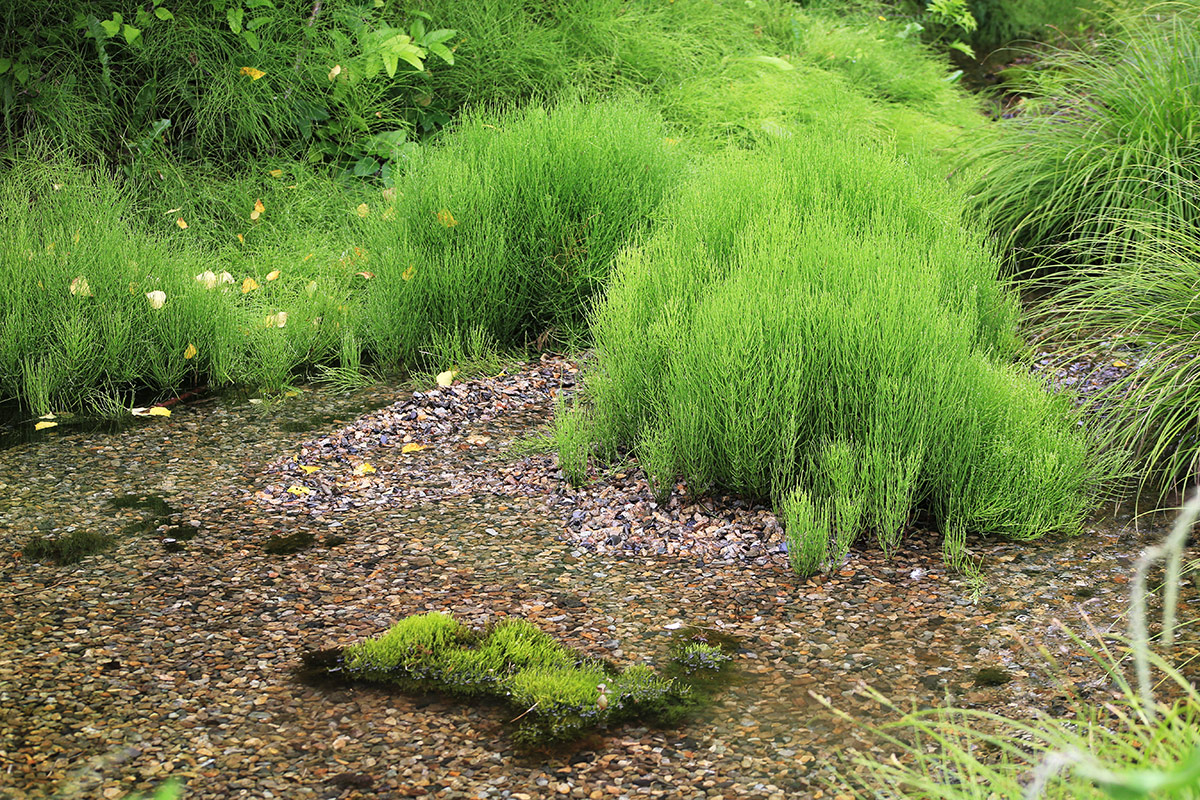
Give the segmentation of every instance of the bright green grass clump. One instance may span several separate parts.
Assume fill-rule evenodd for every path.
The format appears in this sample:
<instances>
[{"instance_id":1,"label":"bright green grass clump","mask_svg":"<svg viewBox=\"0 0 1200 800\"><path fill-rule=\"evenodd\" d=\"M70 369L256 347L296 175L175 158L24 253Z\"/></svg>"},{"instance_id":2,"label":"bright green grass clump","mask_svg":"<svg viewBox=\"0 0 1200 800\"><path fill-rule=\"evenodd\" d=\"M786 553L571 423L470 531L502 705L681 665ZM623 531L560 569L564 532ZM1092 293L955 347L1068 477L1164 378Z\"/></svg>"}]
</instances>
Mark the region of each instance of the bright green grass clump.
<instances>
[{"instance_id":1,"label":"bright green grass clump","mask_svg":"<svg viewBox=\"0 0 1200 800\"><path fill-rule=\"evenodd\" d=\"M1099 40L1095 53L1062 51L1046 60L1045 69L1030 74L1028 112L996 125L973 145L967 156L978 176L971 188L973 211L990 222L1006 248L1014 249L1021 267L1061 270L1063 264L1108 262L1126 258L1139 236L1140 223L1149 217L1168 227L1193 231L1198 223L1194 198L1200 148L1200 126L1196 126L1196 109L1200 103L1200 27L1196 23L1200 4L1185 2L1156 5L1153 12L1126 17L1113 35Z\"/></svg>"},{"instance_id":2,"label":"bright green grass clump","mask_svg":"<svg viewBox=\"0 0 1200 800\"><path fill-rule=\"evenodd\" d=\"M314 230L300 231L306 221L336 215L345 220L356 219L353 207L337 202L325 210L314 209L314 192L324 191L321 202L342 198L310 174L297 179L307 192L302 195L265 175L224 186L219 198L215 187L198 180L191 196L170 197L171 188L154 198L153 211L140 210L124 186L100 172L52 158L42 163L22 159L3 171L0 193L0 260L8 266L0 290L0 394L20 397L37 412L96 404L129 387L174 388L191 381L236 382L278 389L299 366L330 358L340 347L358 251L347 245L348 254ZM340 225L342 242L354 242L352 223ZM249 220L259 198L266 209L257 221Z\"/></svg>"},{"instance_id":3,"label":"bright green grass clump","mask_svg":"<svg viewBox=\"0 0 1200 800\"><path fill-rule=\"evenodd\" d=\"M469 113L439 146L423 150L396 186L395 204L369 219L367 241L375 274L364 302L364 331L377 360L386 363L413 363L433 331L477 327L503 346L520 346L550 331L562 337L581 327L590 298L604 285L615 253L648 225L664 195L681 175L685 156L666 139L660 117L633 98L594 104L567 101L548 111L538 105L510 114Z\"/></svg>"},{"instance_id":4,"label":"bright green grass clump","mask_svg":"<svg viewBox=\"0 0 1200 800\"><path fill-rule=\"evenodd\" d=\"M1075 529L1091 505L1102 474L1066 405L1006 361L1015 353L1015 300L996 282L996 261L980 238L957 225L955 197L883 151L815 137L716 157L668 210L668 221L642 246L619 258L612 285L594 320L597 365L589 377L597 441L603 454L632 448L656 485L670 487L680 473L696 491L714 487L778 501L785 510L813 506L794 514L801 537L815 540L796 567L807 572L827 562L830 542L840 551L866 530L888 551L896 549L914 507L930 508L948 533L960 529L1025 538Z\"/></svg>"},{"instance_id":5,"label":"bright green grass clump","mask_svg":"<svg viewBox=\"0 0 1200 800\"><path fill-rule=\"evenodd\" d=\"M669 724L700 708L708 697L710 685L694 689L689 679L664 678L645 665L634 665L618 673L604 663L583 657L569 650L531 623L517 619L506 620L481 634L471 630L447 614L429 613L403 619L382 636L345 648L336 671L348 679L395 685L408 692L437 691L465 697L485 696L504 700L521 715L516 738L526 743L551 743L573 739L599 725L637 719ZM716 647L703 653L687 651L687 674L710 681L727 669L731 657Z\"/></svg>"}]
</instances>

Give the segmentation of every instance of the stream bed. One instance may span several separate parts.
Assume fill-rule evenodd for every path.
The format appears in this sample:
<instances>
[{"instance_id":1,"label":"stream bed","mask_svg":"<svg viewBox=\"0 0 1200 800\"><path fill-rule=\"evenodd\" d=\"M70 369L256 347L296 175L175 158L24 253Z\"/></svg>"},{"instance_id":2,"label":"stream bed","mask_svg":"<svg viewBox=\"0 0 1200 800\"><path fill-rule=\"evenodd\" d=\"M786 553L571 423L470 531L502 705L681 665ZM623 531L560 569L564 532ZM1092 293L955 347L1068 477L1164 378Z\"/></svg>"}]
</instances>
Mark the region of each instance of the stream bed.
<instances>
[{"instance_id":1,"label":"stream bed","mask_svg":"<svg viewBox=\"0 0 1200 800\"><path fill-rule=\"evenodd\" d=\"M1133 562L1143 547L1164 535L1167 518L1096 517L1079 537L1032 542L969 541L987 576L982 597L943 565L938 536L915 529L892 562L865 545L832 573L802 580L790 572L770 510L731 499L689 498L681 486L667 503L656 505L635 466L611 468L577 491L561 482L551 453L513 456L511 444L549 420L553 394L574 387L575 365L545 357L507 375L417 394L379 385L348 393L310 386L293 397L254 404L239 396L205 398L113 433L48 429L0 452L0 797L68 796L117 798L179 776L189 798L429 797L744 798L821 797L835 754L872 747L860 732L822 709L812 691L870 724L892 715L856 690L865 683L907 707L954 702L1021 716L1062 709L1066 694L1050 669L1021 642L1047 645L1076 694L1101 701L1112 690L1105 677L1053 623L1120 633ZM377 689L308 687L292 675L302 653L376 636L405 615L437 610L478 626L520 614L578 649L621 665L665 659L671 633L683 626L704 626L739 637L738 678L707 713L676 729L614 728L561 752L527 753L514 748L501 710L439 697L412 697ZM88 529L114 536L113 548L63 567L24 558L22 548L33 536L59 537Z\"/></svg>"}]
</instances>

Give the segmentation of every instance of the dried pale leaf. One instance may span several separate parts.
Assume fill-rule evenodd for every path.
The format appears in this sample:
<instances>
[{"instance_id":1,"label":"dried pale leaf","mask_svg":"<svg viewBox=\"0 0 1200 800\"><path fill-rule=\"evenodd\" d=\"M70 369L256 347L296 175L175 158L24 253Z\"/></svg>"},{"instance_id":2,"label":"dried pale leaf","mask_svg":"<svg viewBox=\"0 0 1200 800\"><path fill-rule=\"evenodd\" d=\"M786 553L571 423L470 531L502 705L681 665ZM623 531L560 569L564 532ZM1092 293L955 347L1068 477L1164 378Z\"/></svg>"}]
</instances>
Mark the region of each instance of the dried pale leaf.
<instances>
[{"instance_id":1,"label":"dried pale leaf","mask_svg":"<svg viewBox=\"0 0 1200 800\"><path fill-rule=\"evenodd\" d=\"M322 469L318 466L306 465L300 465L300 469L306 474L311 474L316 472Z\"/></svg>"},{"instance_id":2,"label":"dried pale leaf","mask_svg":"<svg viewBox=\"0 0 1200 800\"><path fill-rule=\"evenodd\" d=\"M342 68L340 64L335 64L333 68L329 71L328 76L330 81L334 81L339 75L342 71Z\"/></svg>"},{"instance_id":3,"label":"dried pale leaf","mask_svg":"<svg viewBox=\"0 0 1200 800\"><path fill-rule=\"evenodd\" d=\"M218 284L218 276L210 270L207 270L195 276L195 280L201 283L207 289L212 289Z\"/></svg>"},{"instance_id":4,"label":"dried pale leaf","mask_svg":"<svg viewBox=\"0 0 1200 800\"><path fill-rule=\"evenodd\" d=\"M39 416L38 419L45 420L51 420L56 419L56 415L53 413L47 413L47 414Z\"/></svg>"},{"instance_id":5,"label":"dried pale leaf","mask_svg":"<svg viewBox=\"0 0 1200 800\"><path fill-rule=\"evenodd\" d=\"M369 463L364 462L356 467L353 474L361 476L376 473L376 468Z\"/></svg>"},{"instance_id":6,"label":"dried pale leaf","mask_svg":"<svg viewBox=\"0 0 1200 800\"><path fill-rule=\"evenodd\" d=\"M260 287L259 285L253 278L247 277L242 284L241 290L243 294L248 293Z\"/></svg>"},{"instance_id":7,"label":"dried pale leaf","mask_svg":"<svg viewBox=\"0 0 1200 800\"><path fill-rule=\"evenodd\" d=\"M447 370L437 375L436 378L437 385L443 387L448 387L452 385L455 377L458 373L458 370Z\"/></svg>"},{"instance_id":8,"label":"dried pale leaf","mask_svg":"<svg viewBox=\"0 0 1200 800\"><path fill-rule=\"evenodd\" d=\"M150 416L170 417L171 413L170 409L160 406L149 408L146 414Z\"/></svg>"},{"instance_id":9,"label":"dried pale leaf","mask_svg":"<svg viewBox=\"0 0 1200 800\"><path fill-rule=\"evenodd\" d=\"M268 281L272 281L276 280L280 277L281 273L279 270L273 270L267 274L266 279Z\"/></svg>"},{"instance_id":10,"label":"dried pale leaf","mask_svg":"<svg viewBox=\"0 0 1200 800\"><path fill-rule=\"evenodd\" d=\"M374 272L364 271L360 271L355 274L369 280L375 277Z\"/></svg>"},{"instance_id":11,"label":"dried pale leaf","mask_svg":"<svg viewBox=\"0 0 1200 800\"><path fill-rule=\"evenodd\" d=\"M193 344L189 342L184 352L184 359L189 360L194 357L199 353L197 349Z\"/></svg>"},{"instance_id":12,"label":"dried pale leaf","mask_svg":"<svg viewBox=\"0 0 1200 800\"><path fill-rule=\"evenodd\" d=\"M370 212L369 206L365 203L362 203L357 206L356 211L357 215L361 218L365 218Z\"/></svg>"},{"instance_id":13,"label":"dried pale leaf","mask_svg":"<svg viewBox=\"0 0 1200 800\"><path fill-rule=\"evenodd\" d=\"M164 291L157 290L145 293L150 304L153 309L161 309L165 305L166 295Z\"/></svg>"},{"instance_id":14,"label":"dried pale leaf","mask_svg":"<svg viewBox=\"0 0 1200 800\"><path fill-rule=\"evenodd\" d=\"M420 451L426 449L425 445L414 443L407 443L402 446L401 453L406 454Z\"/></svg>"},{"instance_id":15,"label":"dried pale leaf","mask_svg":"<svg viewBox=\"0 0 1200 800\"><path fill-rule=\"evenodd\" d=\"M239 73L242 75L250 77L253 82L265 76L266 72L253 67L245 66L240 68Z\"/></svg>"},{"instance_id":16,"label":"dried pale leaf","mask_svg":"<svg viewBox=\"0 0 1200 800\"><path fill-rule=\"evenodd\" d=\"M188 229L188 224L182 217L178 217L176 221L176 225L181 229Z\"/></svg>"},{"instance_id":17,"label":"dried pale leaf","mask_svg":"<svg viewBox=\"0 0 1200 800\"><path fill-rule=\"evenodd\" d=\"M170 209L163 214L168 215L178 214L182 209L181 207L177 208Z\"/></svg>"},{"instance_id":18,"label":"dried pale leaf","mask_svg":"<svg viewBox=\"0 0 1200 800\"><path fill-rule=\"evenodd\" d=\"M261 398L252 398L247 401L253 405L259 405L264 403L264 400Z\"/></svg>"},{"instance_id":19,"label":"dried pale leaf","mask_svg":"<svg viewBox=\"0 0 1200 800\"><path fill-rule=\"evenodd\" d=\"M132 415L137 416L146 416L148 411L147 407L134 407L130 409Z\"/></svg>"},{"instance_id":20,"label":"dried pale leaf","mask_svg":"<svg viewBox=\"0 0 1200 800\"><path fill-rule=\"evenodd\" d=\"M50 421L42 421L35 424L35 430L42 430L50 428L56 427L58 423Z\"/></svg>"},{"instance_id":21,"label":"dried pale leaf","mask_svg":"<svg viewBox=\"0 0 1200 800\"><path fill-rule=\"evenodd\" d=\"M220 283L225 284L231 284L235 283L234 277L228 272L222 272L219 277Z\"/></svg>"},{"instance_id":22,"label":"dried pale leaf","mask_svg":"<svg viewBox=\"0 0 1200 800\"><path fill-rule=\"evenodd\" d=\"M71 280L69 287L69 292L73 295L85 297L89 297L93 296L91 289L86 277L78 276Z\"/></svg>"},{"instance_id":23,"label":"dried pale leaf","mask_svg":"<svg viewBox=\"0 0 1200 800\"><path fill-rule=\"evenodd\" d=\"M297 485L294 485L285 490L289 493L298 496L305 496L313 494L313 490L309 489L309 488Z\"/></svg>"},{"instance_id":24,"label":"dried pale leaf","mask_svg":"<svg viewBox=\"0 0 1200 800\"><path fill-rule=\"evenodd\" d=\"M485 445L490 441L490 437L483 435L471 435L466 438L467 442L472 445L481 446Z\"/></svg>"}]
</instances>

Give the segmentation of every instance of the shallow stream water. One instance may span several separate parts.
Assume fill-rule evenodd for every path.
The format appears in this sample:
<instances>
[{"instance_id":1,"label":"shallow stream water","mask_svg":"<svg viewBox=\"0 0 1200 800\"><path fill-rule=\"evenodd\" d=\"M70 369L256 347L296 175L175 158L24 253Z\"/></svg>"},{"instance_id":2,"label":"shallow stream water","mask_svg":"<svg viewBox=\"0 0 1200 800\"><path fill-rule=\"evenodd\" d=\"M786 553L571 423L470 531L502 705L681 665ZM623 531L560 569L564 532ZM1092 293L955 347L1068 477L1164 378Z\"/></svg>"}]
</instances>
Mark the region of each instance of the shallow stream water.
<instances>
[{"instance_id":1,"label":"shallow stream water","mask_svg":"<svg viewBox=\"0 0 1200 800\"><path fill-rule=\"evenodd\" d=\"M320 442L358 412L402 396L383 385L350 395L315 388L279 402L251 405L243 398L221 398L176 408L170 418L143 418L116 434L52 428L0 452L0 788L0 797L40 797L65 787L87 797L117 798L175 775L187 781L187 797L814 797L836 753L867 746L851 727L824 711L809 695L814 691L868 723L893 716L855 691L864 683L905 705L932 705L950 697L962 705L1022 715L1061 707L1065 693L1044 661L1019 642L1045 643L1078 694L1102 699L1109 683L1052 622L1119 633L1133 561L1144 546L1163 536L1165 520L1147 517L1135 529L1126 516L1090 523L1080 537L1033 543L971 542L988 579L982 598L973 600L966 582L945 571L935 535L916 533L891 563L867 547L829 575L799 580L778 561L704 562L681 555L597 553L569 539L563 512L538 484L505 491L508 442L546 416L530 412L476 424L490 441L472 450L437 446L409 455L371 451L378 481L338 509L307 508L269 490L286 484L267 465ZM376 635L405 615L446 610L475 625L519 613L583 651L623 665L665 658L670 634L683 625L705 626L740 637L739 678L708 713L677 730L619 727L563 753L529 754L514 749L500 709L366 689L320 690L300 683L291 675L301 653ZM118 535L116 548L69 566L29 562L19 552L32 535L57 536L84 527ZM144 508L113 508L111 497L152 494L171 506L161 520L122 535L147 517ZM293 555L267 555L268 538L310 532L315 545ZM163 546L168 527L198 527L198 535L173 550Z\"/></svg>"}]
</instances>

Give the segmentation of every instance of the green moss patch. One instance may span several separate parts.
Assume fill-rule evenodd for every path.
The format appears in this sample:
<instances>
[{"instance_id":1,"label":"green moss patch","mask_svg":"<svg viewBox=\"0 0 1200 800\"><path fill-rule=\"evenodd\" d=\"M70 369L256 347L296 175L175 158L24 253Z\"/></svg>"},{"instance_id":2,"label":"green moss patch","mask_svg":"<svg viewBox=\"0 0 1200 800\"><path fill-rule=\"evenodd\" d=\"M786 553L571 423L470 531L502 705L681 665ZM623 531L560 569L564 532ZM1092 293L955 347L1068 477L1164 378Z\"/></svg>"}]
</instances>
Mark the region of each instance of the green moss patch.
<instances>
[{"instance_id":1,"label":"green moss patch","mask_svg":"<svg viewBox=\"0 0 1200 800\"><path fill-rule=\"evenodd\" d=\"M732 655L719 644L695 640L673 646L669 674L660 674L647 665L634 665L622 670L569 649L530 622L509 618L483 632L472 630L449 615L436 612L406 617L381 636L335 651L321 651L307 656L300 675L311 682L335 677L348 681L393 685L409 693L443 693L466 698L496 699L509 707L517 741L526 745L556 744L577 739L596 728L634 720L652 724L673 725L708 704L714 687L722 683L715 678L731 670Z\"/></svg>"},{"instance_id":2,"label":"green moss patch","mask_svg":"<svg viewBox=\"0 0 1200 800\"><path fill-rule=\"evenodd\" d=\"M84 530L76 530L64 536L53 538L41 536L28 541L22 551L25 558L32 561L41 561L52 560L61 565L76 563L85 557L108 549L114 545L115 538L108 534Z\"/></svg>"},{"instance_id":3,"label":"green moss patch","mask_svg":"<svg viewBox=\"0 0 1200 800\"><path fill-rule=\"evenodd\" d=\"M277 535L269 537L263 545L264 552L274 555L291 555L312 547L316 541L315 535L307 532L298 532L287 535Z\"/></svg>"}]
</instances>

